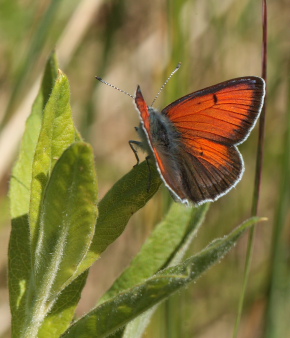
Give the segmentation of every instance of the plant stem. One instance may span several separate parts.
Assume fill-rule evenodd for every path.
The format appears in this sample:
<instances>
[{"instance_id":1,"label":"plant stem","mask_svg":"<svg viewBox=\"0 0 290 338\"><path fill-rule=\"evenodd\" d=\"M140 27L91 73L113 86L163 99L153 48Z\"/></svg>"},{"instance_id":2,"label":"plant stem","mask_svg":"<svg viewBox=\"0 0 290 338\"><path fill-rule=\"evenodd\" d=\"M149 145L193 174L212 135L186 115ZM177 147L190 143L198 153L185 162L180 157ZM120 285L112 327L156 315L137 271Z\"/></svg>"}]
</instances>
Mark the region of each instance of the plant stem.
<instances>
[{"instance_id":1,"label":"plant stem","mask_svg":"<svg viewBox=\"0 0 290 338\"><path fill-rule=\"evenodd\" d=\"M256 161L256 166L252 207L251 216L257 216L258 205L259 201L261 180L263 163L264 151L265 120L266 112L266 94L264 100L264 105L261 114L259 124L259 133L257 154ZM248 283L253 253L253 249L254 243L256 226L254 225L250 230L247 249L245 269L242 290L240 297L237 316L235 325L234 329L233 338L237 338L243 309L245 295ZM267 81L267 5L266 0L262 0L263 40L262 67L262 76L266 83Z\"/></svg>"}]
</instances>

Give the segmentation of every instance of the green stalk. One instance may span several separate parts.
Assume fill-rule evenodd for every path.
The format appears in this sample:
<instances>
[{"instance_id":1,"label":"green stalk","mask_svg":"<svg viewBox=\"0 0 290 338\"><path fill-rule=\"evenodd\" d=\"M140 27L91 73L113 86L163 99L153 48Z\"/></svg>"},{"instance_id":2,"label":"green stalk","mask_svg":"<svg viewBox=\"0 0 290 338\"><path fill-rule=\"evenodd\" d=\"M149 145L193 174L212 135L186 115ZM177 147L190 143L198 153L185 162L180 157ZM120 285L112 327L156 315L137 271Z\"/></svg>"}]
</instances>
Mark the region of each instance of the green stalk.
<instances>
[{"instance_id":1,"label":"green stalk","mask_svg":"<svg viewBox=\"0 0 290 338\"><path fill-rule=\"evenodd\" d=\"M266 111L266 96L265 96L263 109L262 110L259 123L259 130L258 145L256 161L256 166L252 207L251 216L257 216L257 212L258 208L260 192L261 180L263 164L264 150L265 123ZM246 291L248 285L249 277L251 267L253 252L253 248L255 236L256 224L250 229L249 236L246 258L245 269L242 290L239 301L238 310L236 321L234 329L233 338L237 338L243 309ZM266 0L262 0L262 16L263 24L262 22L263 32L263 47L262 72L262 77L267 83L267 5Z\"/></svg>"}]
</instances>

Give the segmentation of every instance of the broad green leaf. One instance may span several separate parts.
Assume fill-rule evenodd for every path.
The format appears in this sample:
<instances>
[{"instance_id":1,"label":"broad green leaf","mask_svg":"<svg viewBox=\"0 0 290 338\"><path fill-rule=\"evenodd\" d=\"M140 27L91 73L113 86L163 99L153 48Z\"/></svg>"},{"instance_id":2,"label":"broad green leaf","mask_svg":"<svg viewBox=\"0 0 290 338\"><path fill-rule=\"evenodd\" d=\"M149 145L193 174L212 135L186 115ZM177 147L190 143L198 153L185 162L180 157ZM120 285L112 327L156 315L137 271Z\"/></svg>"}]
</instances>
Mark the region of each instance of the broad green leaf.
<instances>
[{"instance_id":1,"label":"broad green leaf","mask_svg":"<svg viewBox=\"0 0 290 338\"><path fill-rule=\"evenodd\" d=\"M45 192L43 202L41 207L39 237L36 249L36 259L35 257L36 268L35 273L36 287L41 288L45 280L48 285L48 280L51 276L53 279L49 293L53 295L57 294L68 282L73 275L75 270L85 257L91 244L95 228L95 222L97 218L97 185L96 176L94 168L94 160L93 151L89 145L81 142L77 142L70 146L63 154L57 163L53 171Z\"/></svg>"},{"instance_id":2,"label":"broad green leaf","mask_svg":"<svg viewBox=\"0 0 290 338\"><path fill-rule=\"evenodd\" d=\"M27 307L27 288L33 281L29 280L31 276L31 246L29 234L29 205L31 197L31 191L32 171L35 149L39 150L37 159L41 162L41 152L45 152L44 142L48 139L52 150L60 146L64 152L66 146L65 142L56 144L59 140L67 141L67 137L62 137L61 133L66 134L69 130L73 132L72 142L81 139L72 123L71 112L69 105L69 88L67 79L60 73L58 75L58 65L54 52L48 61L40 90L33 107L32 112L26 123L26 128L21 147L19 158L13 170L10 187L12 227L9 250L9 276L10 298L12 317L12 330L14 335L18 335L23 324ZM51 337L58 337L65 330L72 318L82 290L88 272L80 276L62 292L42 327L43 335L50 328ZM53 155L57 152L52 151L49 172L57 158ZM61 123L61 127L54 124Z\"/></svg>"},{"instance_id":3,"label":"broad green leaf","mask_svg":"<svg viewBox=\"0 0 290 338\"><path fill-rule=\"evenodd\" d=\"M58 64L54 52L47 63L41 87L32 109L32 113L27 120L18 159L13 169L10 184L10 206L12 221L12 227L9 246L9 282L10 302L12 317L12 331L17 332L19 326L23 319L23 314L25 306L25 296L31 268L30 244L28 216L30 199L30 189L32 173L32 165L35 150L41 127L43 110L49 98L51 89L54 85L57 75Z\"/></svg>"},{"instance_id":4,"label":"broad green leaf","mask_svg":"<svg viewBox=\"0 0 290 338\"><path fill-rule=\"evenodd\" d=\"M231 249L242 234L252 225L261 219L253 218L243 224L227 236L221 239L216 240L198 254L191 257L181 264L162 270L155 275L144 282L122 293L97 307L88 314L73 324L71 328L61 337L66 338L76 337L80 338L99 337L97 338L106 337L122 327L146 310L168 297L178 290L184 287L201 276L201 274L207 270L221 259Z\"/></svg>"},{"instance_id":5,"label":"broad green leaf","mask_svg":"<svg viewBox=\"0 0 290 338\"><path fill-rule=\"evenodd\" d=\"M131 216L146 204L151 197L156 193L162 181L155 167L151 166L151 180L150 189L148 192L148 184L149 174L147 162L144 162L135 167L127 174L120 179L109 191L100 202L98 206L99 210L99 215L96 226L94 238L88 254L86 258L78 270L78 274L80 274L91 266L100 256L103 251L122 234Z\"/></svg>"},{"instance_id":6,"label":"broad green leaf","mask_svg":"<svg viewBox=\"0 0 290 338\"><path fill-rule=\"evenodd\" d=\"M115 221L115 226L119 226L116 236L120 235L132 214L138 210L148 201L158 188L161 182L158 173L152 180L151 188L149 192L147 192L148 182L148 168L147 163L144 163L133 169L113 187L99 204L99 213L105 209L101 206L113 208L110 210L115 216L111 218ZM71 318L76 305L80 297L83 285L77 282L83 275L82 273L79 277L64 289L56 303L46 318L39 333L39 338L47 338L47 332L49 332L51 338L56 337L66 329L69 321L62 319L66 313L66 319ZM128 205L125 200L119 198L117 203L110 203L110 198L107 196L112 196L114 198L117 196L122 196L123 191L126 196L130 196L131 191L130 187L140 193L135 198L136 205L128 209ZM79 268L74 277L83 271L86 277L88 270L88 267L100 256L93 253L89 259L85 259L85 263L81 263ZM114 207L119 207L119 210L123 210L123 216L120 220L116 216L115 211ZM113 227L108 227L108 233L115 231ZM72 294L73 293L74 297L74 301L66 296ZM106 219L106 216L101 219ZM95 234L94 238L98 237ZM152 172L154 176L156 173ZM128 182L130 183L128 187ZM109 212L107 211L109 217Z\"/></svg>"},{"instance_id":7,"label":"broad green leaf","mask_svg":"<svg viewBox=\"0 0 290 338\"><path fill-rule=\"evenodd\" d=\"M32 337L37 336L37 333L45 318L52 308L64 287L68 285L78 266L87 254L93 237L95 221L97 216L97 196L96 177L94 169L94 159L91 147L81 141L71 145L62 155L55 165L44 193L40 213L40 225L38 241L36 247L35 265L29 287L29 301L27 305L27 319L24 325L25 336Z\"/></svg>"},{"instance_id":8,"label":"broad green leaf","mask_svg":"<svg viewBox=\"0 0 290 338\"><path fill-rule=\"evenodd\" d=\"M205 213L209 205L205 205L200 208L191 208L179 203L172 203L170 210L164 220L157 225L152 233L143 246L141 250L133 260L130 265L115 282L108 292L104 296L99 303L101 303L115 296L119 293L141 282L155 274L162 268L167 267L178 252L182 249L184 254L188 246L186 239L189 237L192 239L196 234L201 223L204 218ZM180 254L179 261L175 261L175 265L181 261L182 256ZM186 249L182 247L186 244Z\"/></svg>"},{"instance_id":9,"label":"broad green leaf","mask_svg":"<svg viewBox=\"0 0 290 338\"><path fill-rule=\"evenodd\" d=\"M29 214L30 232L32 248L32 252L34 252L38 234L37 235L38 228L37 224L39 221L39 211L41 207L44 191L53 168L56 162L67 147L80 138L75 129L72 118L70 103L70 92L68 79L60 70L56 81L44 110L42 125L34 157L32 172L31 193L31 197ZM32 255L32 261L35 259Z\"/></svg>"}]
</instances>

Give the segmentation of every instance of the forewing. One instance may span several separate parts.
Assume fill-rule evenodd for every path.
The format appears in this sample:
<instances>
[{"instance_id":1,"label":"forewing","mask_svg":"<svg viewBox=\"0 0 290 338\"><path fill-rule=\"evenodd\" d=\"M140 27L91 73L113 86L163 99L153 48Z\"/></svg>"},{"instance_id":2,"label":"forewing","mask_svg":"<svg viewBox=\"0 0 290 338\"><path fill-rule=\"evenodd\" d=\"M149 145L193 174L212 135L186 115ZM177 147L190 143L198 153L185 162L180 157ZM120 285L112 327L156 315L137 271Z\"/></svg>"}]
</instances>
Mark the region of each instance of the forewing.
<instances>
[{"instance_id":1,"label":"forewing","mask_svg":"<svg viewBox=\"0 0 290 338\"><path fill-rule=\"evenodd\" d=\"M185 139L200 138L211 140L228 145L236 145L243 142L247 137L254 126L258 118L262 108L265 92L265 84L264 80L258 77L244 77L227 81L204 89L185 96L174 102L163 109L161 113L167 116L174 125L177 130L183 135Z\"/></svg>"},{"instance_id":2,"label":"forewing","mask_svg":"<svg viewBox=\"0 0 290 338\"><path fill-rule=\"evenodd\" d=\"M137 88L135 96L135 104L141 120L145 128L147 133L150 133L150 117L149 108L144 99L139 85Z\"/></svg>"}]
</instances>

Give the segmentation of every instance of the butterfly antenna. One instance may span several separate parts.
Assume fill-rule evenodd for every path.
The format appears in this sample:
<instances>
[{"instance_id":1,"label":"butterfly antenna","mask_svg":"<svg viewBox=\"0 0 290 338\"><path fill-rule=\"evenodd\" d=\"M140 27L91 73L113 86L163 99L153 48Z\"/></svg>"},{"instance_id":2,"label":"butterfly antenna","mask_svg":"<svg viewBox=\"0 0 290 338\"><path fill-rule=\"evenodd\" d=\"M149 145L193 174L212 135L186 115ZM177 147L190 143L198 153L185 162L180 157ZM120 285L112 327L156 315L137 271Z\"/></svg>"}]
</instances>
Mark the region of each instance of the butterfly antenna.
<instances>
[{"instance_id":1,"label":"butterfly antenna","mask_svg":"<svg viewBox=\"0 0 290 338\"><path fill-rule=\"evenodd\" d=\"M165 82L162 86L157 94L154 99L151 105L152 107L153 105L160 94L171 78L179 69L181 66L181 62L179 62L175 69L174 69Z\"/></svg>"},{"instance_id":2,"label":"butterfly antenna","mask_svg":"<svg viewBox=\"0 0 290 338\"><path fill-rule=\"evenodd\" d=\"M96 79L105 84L125 94L129 96L134 99L135 99L135 97L127 92L107 82L100 77L96 76Z\"/></svg>"}]
</instances>

